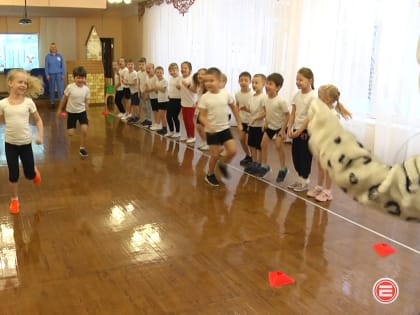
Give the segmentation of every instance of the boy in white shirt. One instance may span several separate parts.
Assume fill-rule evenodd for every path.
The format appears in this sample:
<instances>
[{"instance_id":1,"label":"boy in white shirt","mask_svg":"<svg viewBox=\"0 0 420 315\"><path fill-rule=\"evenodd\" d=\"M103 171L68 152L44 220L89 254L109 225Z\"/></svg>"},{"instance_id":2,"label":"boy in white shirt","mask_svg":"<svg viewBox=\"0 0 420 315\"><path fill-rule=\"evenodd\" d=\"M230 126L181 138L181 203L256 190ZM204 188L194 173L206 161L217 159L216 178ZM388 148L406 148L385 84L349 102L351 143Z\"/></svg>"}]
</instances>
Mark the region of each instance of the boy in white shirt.
<instances>
[{"instance_id":1,"label":"boy in white shirt","mask_svg":"<svg viewBox=\"0 0 420 315\"><path fill-rule=\"evenodd\" d=\"M139 82L140 107L143 110L145 118L142 122L141 125L147 127L152 125L152 114L150 101L148 93L145 92L147 75L145 68L146 66L146 62L147 62L145 57L141 57L138 62L138 73L137 71Z\"/></svg>"},{"instance_id":2,"label":"boy in white shirt","mask_svg":"<svg viewBox=\"0 0 420 315\"><path fill-rule=\"evenodd\" d=\"M278 73L272 73L267 78L265 86L266 92L266 99L264 105L264 114L260 117L265 117L265 121L263 137L261 143L261 166L258 173L256 175L263 178L272 168L267 164L268 156L268 144L270 140L274 140L280 163L280 168L275 182L282 182L287 174L288 170L285 165L285 154L283 145L283 141L286 137L286 128L289 117L289 112L287 103L278 93L283 85L284 79L282 75Z\"/></svg>"},{"instance_id":3,"label":"boy in white shirt","mask_svg":"<svg viewBox=\"0 0 420 315\"><path fill-rule=\"evenodd\" d=\"M86 84L86 79L87 73L84 67L78 65L73 71L74 82L68 85L65 89L57 111L57 115L60 115L62 110L65 108L67 115L67 127L68 133L71 137L73 135L76 127L77 121L79 121L80 127L80 146L79 153L82 158L88 157L88 153L85 147L88 127L88 118L87 113L89 105L90 91Z\"/></svg>"},{"instance_id":4,"label":"boy in white shirt","mask_svg":"<svg viewBox=\"0 0 420 315\"><path fill-rule=\"evenodd\" d=\"M205 78L205 85L207 92L199 98L198 107L200 111L199 116L200 121L206 130L207 142L210 147L210 158L208 168L208 172L204 180L212 186L219 186L219 182L214 173L216 165L224 178L229 178L229 175L226 164L230 162L236 153L236 145L234 140L230 131L229 116L229 106L235 117L238 123L238 129L241 130L242 126L236 105L233 96L226 90L221 88L221 80L222 74L220 70L216 68L209 68L206 73ZM220 145L223 145L225 152L223 160L219 159Z\"/></svg>"},{"instance_id":5,"label":"boy in white shirt","mask_svg":"<svg viewBox=\"0 0 420 315\"><path fill-rule=\"evenodd\" d=\"M239 74L239 82L240 90L236 92L235 97L236 103L239 108L242 105L248 105L253 93L252 89L250 87L251 79L251 74L246 71ZM245 157L240 161L240 165L246 167L252 160L251 153L247 143L248 141L248 133L249 113L243 110L239 112L242 123L242 130L239 134L239 138L242 148L245 153Z\"/></svg>"},{"instance_id":6,"label":"boy in white shirt","mask_svg":"<svg viewBox=\"0 0 420 315\"><path fill-rule=\"evenodd\" d=\"M263 131L262 131L264 120L264 109L263 107L265 102L266 96L263 92L266 80L265 74L254 74L252 81L252 86L254 93L250 100L248 105L242 105L238 108L249 113L248 145L251 153L252 161L244 170L247 173L255 175L259 172L261 163L261 143L263 135Z\"/></svg>"}]
</instances>

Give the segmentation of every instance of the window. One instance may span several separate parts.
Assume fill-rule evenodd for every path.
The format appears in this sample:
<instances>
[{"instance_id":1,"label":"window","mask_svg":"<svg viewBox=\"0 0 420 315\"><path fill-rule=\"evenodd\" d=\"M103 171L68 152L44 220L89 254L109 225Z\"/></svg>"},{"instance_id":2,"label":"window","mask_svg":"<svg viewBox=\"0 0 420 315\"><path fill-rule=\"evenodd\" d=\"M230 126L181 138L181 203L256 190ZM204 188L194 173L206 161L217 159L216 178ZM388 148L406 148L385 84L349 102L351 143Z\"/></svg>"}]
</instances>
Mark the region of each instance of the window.
<instances>
[{"instance_id":1,"label":"window","mask_svg":"<svg viewBox=\"0 0 420 315\"><path fill-rule=\"evenodd\" d=\"M22 68L26 70L30 70L34 68L39 68L38 34L0 34L0 71L4 72L6 70L12 68Z\"/></svg>"}]
</instances>

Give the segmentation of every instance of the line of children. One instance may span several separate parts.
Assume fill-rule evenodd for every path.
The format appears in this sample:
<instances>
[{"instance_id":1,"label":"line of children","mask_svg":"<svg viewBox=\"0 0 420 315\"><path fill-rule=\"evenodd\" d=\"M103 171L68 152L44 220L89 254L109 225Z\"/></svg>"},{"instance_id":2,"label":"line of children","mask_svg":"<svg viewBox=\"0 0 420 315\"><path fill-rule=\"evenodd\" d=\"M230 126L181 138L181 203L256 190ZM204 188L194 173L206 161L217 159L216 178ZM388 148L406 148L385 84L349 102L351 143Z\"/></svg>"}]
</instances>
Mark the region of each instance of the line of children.
<instances>
[{"instance_id":1,"label":"line of children","mask_svg":"<svg viewBox=\"0 0 420 315\"><path fill-rule=\"evenodd\" d=\"M284 143L288 135L292 140L292 154L293 164L298 176L297 180L287 188L297 191L303 191L308 190L312 159L308 144L309 137L307 131L307 113L311 102L315 97L313 72L308 68L302 68L297 72L296 83L299 90L292 99L290 116L286 101L278 94L283 84L284 78L278 73L272 73L267 78L262 74L257 74L252 77L248 72L242 72L239 77L240 90L235 94L235 98L240 117L241 125L238 129L240 144L246 156L239 163L245 167L245 172L261 177L265 176L271 169L268 163L268 145L270 140L274 141L280 165L275 182L283 182L288 172L285 161L285 152ZM152 106L154 112L158 111L151 130L158 130L158 133L169 137L176 138L180 137L179 108L182 109L187 138L183 140L190 144L195 142L194 127L194 116L190 117L194 110L194 106L200 103L200 97L206 93L207 85L212 86L211 79L206 83L203 78L214 77L220 84L218 92L213 86L213 94L218 94L223 87L222 73L217 76L213 67L209 72L202 68L195 74L197 78L195 84L191 76L192 68L190 62L182 62L181 67L182 78L178 75L178 64L172 63L169 67L169 72L171 76L169 82L163 77L163 67L156 68L156 73L149 68L148 74L145 93L157 92L158 105ZM325 176L320 168L317 185L307 195L321 201L327 201L332 199L330 188L332 182L326 177L326 189L322 189L322 182ZM329 100L328 107L337 102L337 110L342 116L347 118L350 114L332 93L333 88L324 89L330 91L319 96ZM206 150L208 146L205 140L209 132L204 132L204 125L201 121L208 122L205 118L197 117L197 129L203 140L203 145L198 148ZM212 172L216 163L212 160L206 181L213 185L218 181ZM227 161L232 154L232 151L222 153L227 155ZM219 163L222 173L225 174L223 163ZM165 128L168 120L169 131ZM198 114L204 111L199 107ZM152 89L150 79L154 80ZM253 92L249 87L251 80ZM193 103L198 95L198 102ZM266 94L262 93L265 87Z\"/></svg>"}]
</instances>

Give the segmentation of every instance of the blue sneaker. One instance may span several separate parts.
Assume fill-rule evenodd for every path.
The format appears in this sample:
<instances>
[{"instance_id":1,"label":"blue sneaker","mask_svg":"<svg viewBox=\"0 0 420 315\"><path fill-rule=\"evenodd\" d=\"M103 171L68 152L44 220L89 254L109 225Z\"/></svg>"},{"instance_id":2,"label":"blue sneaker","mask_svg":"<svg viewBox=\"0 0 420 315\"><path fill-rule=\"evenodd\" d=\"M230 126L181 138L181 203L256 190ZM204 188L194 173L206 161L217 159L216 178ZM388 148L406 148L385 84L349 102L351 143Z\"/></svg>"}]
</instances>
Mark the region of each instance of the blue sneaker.
<instances>
[{"instance_id":1,"label":"blue sneaker","mask_svg":"<svg viewBox=\"0 0 420 315\"><path fill-rule=\"evenodd\" d=\"M259 168L259 172L256 175L259 177L264 177L267 173L271 171L271 167L268 165L264 165Z\"/></svg>"},{"instance_id":2,"label":"blue sneaker","mask_svg":"<svg viewBox=\"0 0 420 315\"><path fill-rule=\"evenodd\" d=\"M288 172L288 169L287 168L283 168L279 170L276 180L277 183L283 182Z\"/></svg>"}]
</instances>

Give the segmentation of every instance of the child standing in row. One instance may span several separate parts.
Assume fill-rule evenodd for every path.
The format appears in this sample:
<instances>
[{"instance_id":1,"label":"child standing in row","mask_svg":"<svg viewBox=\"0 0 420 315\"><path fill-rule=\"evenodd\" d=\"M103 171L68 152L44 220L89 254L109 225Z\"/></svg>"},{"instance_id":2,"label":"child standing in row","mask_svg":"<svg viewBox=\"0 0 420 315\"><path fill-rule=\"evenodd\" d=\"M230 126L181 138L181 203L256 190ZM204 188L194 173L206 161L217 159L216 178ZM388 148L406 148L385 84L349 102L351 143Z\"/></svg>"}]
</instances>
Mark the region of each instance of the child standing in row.
<instances>
[{"instance_id":1,"label":"child standing in row","mask_svg":"<svg viewBox=\"0 0 420 315\"><path fill-rule=\"evenodd\" d=\"M164 68L160 66L155 69L156 79L156 85L158 105L158 123L162 128L156 131L159 134L164 135L167 133L166 114L169 100L168 93L168 81L164 77Z\"/></svg>"},{"instance_id":2,"label":"child standing in row","mask_svg":"<svg viewBox=\"0 0 420 315\"><path fill-rule=\"evenodd\" d=\"M29 75L23 70L11 70L7 76L7 80L9 96L0 101L0 117L4 118L5 126L5 152L9 173L9 181L12 193L9 209L10 213L18 213L20 209L18 197L19 161L20 158L23 168L25 177L38 185L41 181L41 176L34 162L34 157L32 149L32 138L29 120L31 115L37 128L38 133L35 140L35 144L41 144L43 140L43 122L31 97L37 97L43 93L43 86L41 81L37 78Z\"/></svg>"},{"instance_id":3,"label":"child standing in row","mask_svg":"<svg viewBox=\"0 0 420 315\"><path fill-rule=\"evenodd\" d=\"M190 62L186 61L181 64L181 70L182 78L180 86L181 102L182 110L182 114L187 136L188 137L180 140L185 141L189 144L193 144L196 140L195 135L195 131L194 118L196 99L196 88L193 84L191 74L192 70L192 66Z\"/></svg>"},{"instance_id":4,"label":"child standing in row","mask_svg":"<svg viewBox=\"0 0 420 315\"><path fill-rule=\"evenodd\" d=\"M156 85L157 80L155 75L155 71L154 64L150 63L149 62L146 66L146 72L147 74L145 86L145 93L147 93L147 95L150 101L153 117L153 123L150 128L150 130L154 130L155 131L161 129L161 125L159 124L158 113L159 110L158 103Z\"/></svg>"},{"instance_id":5,"label":"child standing in row","mask_svg":"<svg viewBox=\"0 0 420 315\"><path fill-rule=\"evenodd\" d=\"M236 105L233 96L225 89L221 89L221 78L222 74L220 70L216 68L209 68L206 73L205 78L205 86L207 91L200 99L198 105L200 110L199 117L200 121L203 125L206 131L207 141L210 147L210 152L211 156L209 161L208 172L204 180L212 186L219 186L219 182L214 173L216 164L223 177L228 178L229 175L226 164L230 162L236 153L236 147L235 142L230 131L229 116L229 106L237 119L239 130L242 126ZM225 152L224 160L219 159L220 145L223 145Z\"/></svg>"},{"instance_id":6,"label":"child standing in row","mask_svg":"<svg viewBox=\"0 0 420 315\"><path fill-rule=\"evenodd\" d=\"M252 89L250 88L251 78L251 74L246 71L239 74L239 81L240 91L236 92L235 97L236 103L238 108L244 108L244 106L248 106L253 93ZM246 156L240 161L240 165L246 167L252 160L251 153L247 143L248 141L248 130L249 116L249 112L244 110L240 110L239 114L241 119L242 125L242 130L238 132L241 146Z\"/></svg>"},{"instance_id":7,"label":"child standing in row","mask_svg":"<svg viewBox=\"0 0 420 315\"><path fill-rule=\"evenodd\" d=\"M67 115L67 127L68 135L70 136L74 135L77 122L80 124L80 144L79 153L82 158L88 157L88 153L86 149L86 143L88 127L88 114L87 114L89 106L90 91L86 84L86 79L87 73L84 67L80 66L73 69L73 74L74 82L69 84L64 91L64 93L57 111L57 115L61 114L62 110L66 109Z\"/></svg>"},{"instance_id":8,"label":"child standing in row","mask_svg":"<svg viewBox=\"0 0 420 315\"><path fill-rule=\"evenodd\" d=\"M169 101L166 118L169 129L169 132L165 136L173 138L180 138L180 123L179 116L181 109L181 96L180 92L181 84L181 78L179 74L179 69L177 63L171 63L168 68L170 75L168 97L169 95Z\"/></svg>"},{"instance_id":9,"label":"child standing in row","mask_svg":"<svg viewBox=\"0 0 420 315\"><path fill-rule=\"evenodd\" d=\"M260 171L257 175L263 178L272 168L267 164L268 158L268 144L270 140L274 140L280 164L280 168L275 182L282 182L287 174L288 170L285 163L285 156L283 140L286 138L286 128L289 118L289 111L286 101L278 94L283 85L284 79L282 75L278 73L272 73L267 78L265 87L266 91L266 97L264 106L265 122L264 132L261 144L261 166Z\"/></svg>"},{"instance_id":10,"label":"child standing in row","mask_svg":"<svg viewBox=\"0 0 420 315\"><path fill-rule=\"evenodd\" d=\"M288 188L298 192L308 190L309 182L309 176L311 171L312 157L308 144L309 138L307 128L308 122L307 118L308 114L308 110L311 103L316 97L314 90L314 76L312 70L308 68L300 68L296 77L296 85L300 91L296 93L292 101L292 108L288 125L288 134L291 139L292 137L292 157L294 167L298 175L298 179L294 183L289 185Z\"/></svg>"},{"instance_id":11,"label":"child standing in row","mask_svg":"<svg viewBox=\"0 0 420 315\"><path fill-rule=\"evenodd\" d=\"M251 98L248 105L243 105L239 108L249 113L248 144L251 153L252 161L244 170L247 173L255 175L259 172L261 163L261 143L263 135L262 129L264 121L264 109L265 95L263 91L265 85L266 79L265 75L261 74L255 74L252 79L252 86L254 93Z\"/></svg>"},{"instance_id":12,"label":"child standing in row","mask_svg":"<svg viewBox=\"0 0 420 315\"><path fill-rule=\"evenodd\" d=\"M351 112L339 101L340 93L337 87L333 85L322 85L318 90L318 94L319 98L329 109L335 113L338 119L341 117L348 119L352 117ZM331 192L332 180L324 170L318 160L318 173L317 184L314 188L307 192L307 196L314 198L318 201L323 202L329 201L333 199L332 193ZM323 183L325 179L325 188L323 188Z\"/></svg>"},{"instance_id":13,"label":"child standing in row","mask_svg":"<svg viewBox=\"0 0 420 315\"><path fill-rule=\"evenodd\" d=\"M130 90L130 117L126 121L131 124L134 124L140 121L140 107L139 88L138 75L136 70L135 72L134 63L132 60L128 60L127 65L128 70L127 79L127 84Z\"/></svg>"},{"instance_id":14,"label":"child standing in row","mask_svg":"<svg viewBox=\"0 0 420 315\"><path fill-rule=\"evenodd\" d=\"M147 74L145 68L146 70L146 63L147 61L145 57L141 57L138 62L138 71L137 73L139 81L140 106L140 110L142 109L144 113L144 119L141 123L142 126L147 127L151 126L152 124L152 114L150 101L148 93L145 92L146 86Z\"/></svg>"}]
</instances>

